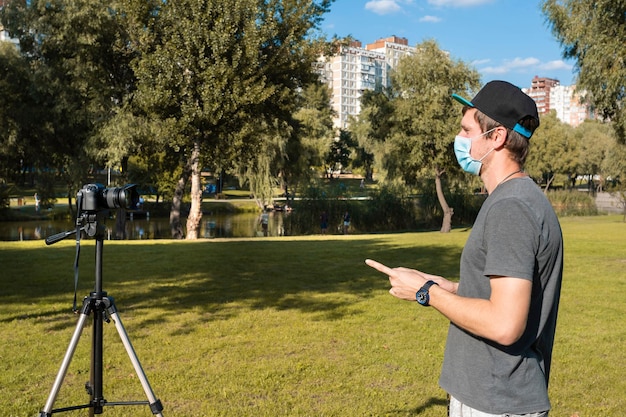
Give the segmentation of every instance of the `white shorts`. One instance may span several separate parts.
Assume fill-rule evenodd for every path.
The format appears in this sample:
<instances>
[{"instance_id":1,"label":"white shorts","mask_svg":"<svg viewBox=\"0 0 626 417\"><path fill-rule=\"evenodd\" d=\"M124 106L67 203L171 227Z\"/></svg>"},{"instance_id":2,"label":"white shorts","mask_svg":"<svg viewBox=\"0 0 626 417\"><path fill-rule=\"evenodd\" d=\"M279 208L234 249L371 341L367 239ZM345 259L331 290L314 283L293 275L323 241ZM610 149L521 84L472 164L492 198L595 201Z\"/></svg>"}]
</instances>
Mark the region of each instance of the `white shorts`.
<instances>
[{"instance_id":1,"label":"white shorts","mask_svg":"<svg viewBox=\"0 0 626 417\"><path fill-rule=\"evenodd\" d=\"M522 414L502 413L504 414L492 414L483 412L473 409L467 405L463 404L455 398L451 396L450 398L449 413L449 417L548 417L548 411L534 413Z\"/></svg>"}]
</instances>

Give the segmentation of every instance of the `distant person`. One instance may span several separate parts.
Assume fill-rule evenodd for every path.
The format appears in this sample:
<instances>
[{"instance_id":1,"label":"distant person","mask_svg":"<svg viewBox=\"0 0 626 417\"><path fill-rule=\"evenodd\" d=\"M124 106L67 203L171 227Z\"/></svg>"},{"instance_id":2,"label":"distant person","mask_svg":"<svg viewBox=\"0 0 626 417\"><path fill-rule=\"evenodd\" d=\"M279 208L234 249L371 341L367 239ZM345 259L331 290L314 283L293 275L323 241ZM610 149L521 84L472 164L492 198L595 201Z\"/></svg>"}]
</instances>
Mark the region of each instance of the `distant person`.
<instances>
[{"instance_id":1,"label":"distant person","mask_svg":"<svg viewBox=\"0 0 626 417\"><path fill-rule=\"evenodd\" d=\"M327 233L328 223L328 215L326 211L323 211L320 216L320 222L321 234L325 234Z\"/></svg>"},{"instance_id":2,"label":"distant person","mask_svg":"<svg viewBox=\"0 0 626 417\"><path fill-rule=\"evenodd\" d=\"M264 208L264 209L261 215L260 214L259 223L260 223L262 228L263 236L268 236L269 215L267 208Z\"/></svg>"},{"instance_id":3,"label":"distant person","mask_svg":"<svg viewBox=\"0 0 626 417\"><path fill-rule=\"evenodd\" d=\"M40 211L40 198L38 194L39 193L35 193L34 195L35 205L35 209L38 214Z\"/></svg>"},{"instance_id":4,"label":"distant person","mask_svg":"<svg viewBox=\"0 0 626 417\"><path fill-rule=\"evenodd\" d=\"M351 220L350 217L350 215L348 211L347 210L344 214L343 219L343 234L348 234L349 229Z\"/></svg>"},{"instance_id":5,"label":"distant person","mask_svg":"<svg viewBox=\"0 0 626 417\"><path fill-rule=\"evenodd\" d=\"M547 417L551 406L548 396L548 386L563 272L563 238L558 218L545 194L523 170L532 134L540 124L536 103L516 86L502 81L493 81L486 84L471 101L453 94L454 99L463 104L461 128L453 143L458 163L464 171L480 177L489 194L477 216L461 255L458 283L438 276L407 268L390 268L371 260L365 261L368 265L389 276L392 296L434 308L446 318L449 324L442 369L439 384L450 396L449 417Z\"/></svg>"},{"instance_id":6,"label":"distant person","mask_svg":"<svg viewBox=\"0 0 626 417\"><path fill-rule=\"evenodd\" d=\"M361 179L360 184L360 188L363 189L365 188L365 180L363 179Z\"/></svg>"}]
</instances>

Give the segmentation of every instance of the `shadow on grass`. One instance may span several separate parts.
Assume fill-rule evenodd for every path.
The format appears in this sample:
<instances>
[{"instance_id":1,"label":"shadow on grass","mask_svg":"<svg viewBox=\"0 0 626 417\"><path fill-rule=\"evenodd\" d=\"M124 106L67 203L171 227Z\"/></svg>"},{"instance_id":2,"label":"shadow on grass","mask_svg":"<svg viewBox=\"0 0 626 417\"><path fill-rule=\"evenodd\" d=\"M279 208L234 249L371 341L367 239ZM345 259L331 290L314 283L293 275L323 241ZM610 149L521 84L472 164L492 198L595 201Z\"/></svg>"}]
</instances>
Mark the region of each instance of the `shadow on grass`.
<instances>
[{"instance_id":1,"label":"shadow on grass","mask_svg":"<svg viewBox=\"0 0 626 417\"><path fill-rule=\"evenodd\" d=\"M354 307L355 299L367 298L390 287L386 277L363 264L366 258L376 259L391 266L407 266L450 277L456 277L461 248L456 246L403 246L395 244L395 239L370 237L362 239L224 241L139 243L105 242L103 254L103 288L114 299L119 310L136 312L157 307L164 316L192 310L201 312L201 322L224 319L236 315L241 308L256 309L298 310L307 313L315 313L320 320L339 320L347 315L358 314ZM0 254L0 262L7 267L0 280L3 290L2 299L4 306L13 305L12 310L35 303L40 298L66 300L71 307L74 288L73 270L75 247L65 245L59 248L51 247L3 250ZM94 244L81 247L79 302L94 289ZM1 320L6 321L28 317L53 319L55 315L65 313L62 309L53 308L42 311L13 313ZM147 321L166 319L153 314Z\"/></svg>"},{"instance_id":2,"label":"shadow on grass","mask_svg":"<svg viewBox=\"0 0 626 417\"><path fill-rule=\"evenodd\" d=\"M435 407L439 407L443 406L447 408L449 403L448 399L431 397L422 405L412 409L398 409L389 411L386 415L391 416L397 415L398 416L418 416L420 415L429 409Z\"/></svg>"}]
</instances>

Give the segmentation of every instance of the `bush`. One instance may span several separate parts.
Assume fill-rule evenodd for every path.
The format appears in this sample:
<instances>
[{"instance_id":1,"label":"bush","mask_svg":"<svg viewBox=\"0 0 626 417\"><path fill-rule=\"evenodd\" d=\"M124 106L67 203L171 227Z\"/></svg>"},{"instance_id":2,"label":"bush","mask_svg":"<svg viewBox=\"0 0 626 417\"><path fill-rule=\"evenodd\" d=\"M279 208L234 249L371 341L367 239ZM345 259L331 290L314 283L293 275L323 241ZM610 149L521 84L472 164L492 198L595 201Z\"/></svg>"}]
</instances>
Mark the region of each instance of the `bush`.
<instances>
[{"instance_id":1,"label":"bush","mask_svg":"<svg viewBox=\"0 0 626 417\"><path fill-rule=\"evenodd\" d=\"M443 215L437 198L434 192L409 197L406 188L395 185L386 185L369 193L368 199L360 200L349 200L344 192L331 189L327 190L313 186L306 190L301 199L293 203L294 210L285 220L286 234L303 235L320 232L320 216L325 210L329 219L328 230L330 234L340 230L344 213L348 211L351 218L350 233L392 232L431 229L440 227ZM455 208L454 222L471 225L485 197L470 195L459 191L446 197L451 206Z\"/></svg>"},{"instance_id":2,"label":"bush","mask_svg":"<svg viewBox=\"0 0 626 417\"><path fill-rule=\"evenodd\" d=\"M394 186L385 186L369 194L371 199L367 201L367 204L362 205L361 213L355 214L355 219L359 219L357 225L360 225L369 232L400 231L415 229L419 227L418 217L418 211L414 199L405 195L405 190L400 187Z\"/></svg>"},{"instance_id":3,"label":"bush","mask_svg":"<svg viewBox=\"0 0 626 417\"><path fill-rule=\"evenodd\" d=\"M12 189L8 186L4 184L0 184L0 209L6 209L10 207L10 197Z\"/></svg>"},{"instance_id":4,"label":"bush","mask_svg":"<svg viewBox=\"0 0 626 417\"><path fill-rule=\"evenodd\" d=\"M314 184L306 189L299 200L293 201L293 210L289 215L285 217L285 233L289 235L305 235L309 234L320 233L320 217L322 212L326 212L328 216L328 233L332 233L337 230L341 226L344 212L349 210L354 220L354 214L352 211L351 202L343 196L339 195L342 194L333 188L323 189Z\"/></svg>"},{"instance_id":5,"label":"bush","mask_svg":"<svg viewBox=\"0 0 626 417\"><path fill-rule=\"evenodd\" d=\"M54 174L50 173L40 173L37 178L37 185L36 190L38 195L40 199L40 205L41 209L45 209L52 208L56 202L55 189L56 179Z\"/></svg>"},{"instance_id":6,"label":"bush","mask_svg":"<svg viewBox=\"0 0 626 417\"><path fill-rule=\"evenodd\" d=\"M597 215L598 213L594 198L590 193L577 191L578 190L559 190L557 191L549 191L547 195L558 216L580 216Z\"/></svg>"},{"instance_id":7,"label":"bush","mask_svg":"<svg viewBox=\"0 0 626 417\"><path fill-rule=\"evenodd\" d=\"M302 200L294 202L294 212L284 220L287 234L304 235L319 232L319 217L325 210L329 217L329 234L340 229L345 210L351 214L351 233L392 232L414 230L429 230L441 227L443 214L434 190L415 196L408 196L404 188L396 186L383 186L378 190L370 192L368 200L351 200L340 194L332 191L325 192L320 187L310 187L303 196ZM559 216L586 216L598 214L594 198L590 194L577 191L560 190L548 192L547 196ZM450 207L454 208L453 226L465 226L473 223L487 195L470 193L458 188L447 194L446 199Z\"/></svg>"}]
</instances>

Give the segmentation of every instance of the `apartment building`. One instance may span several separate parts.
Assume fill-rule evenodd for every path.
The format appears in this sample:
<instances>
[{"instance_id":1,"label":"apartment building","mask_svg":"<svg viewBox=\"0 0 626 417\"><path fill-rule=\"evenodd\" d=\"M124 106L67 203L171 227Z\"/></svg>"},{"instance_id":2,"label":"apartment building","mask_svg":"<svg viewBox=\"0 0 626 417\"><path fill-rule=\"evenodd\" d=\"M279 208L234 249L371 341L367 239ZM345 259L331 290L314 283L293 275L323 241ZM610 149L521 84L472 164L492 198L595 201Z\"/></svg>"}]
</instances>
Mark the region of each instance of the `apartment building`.
<instances>
[{"instance_id":1,"label":"apartment building","mask_svg":"<svg viewBox=\"0 0 626 417\"><path fill-rule=\"evenodd\" d=\"M531 83L531 88L521 89L532 98L536 103L540 115L555 110L559 120L572 126L576 127L585 120L595 118L595 114L588 104L584 102L584 92L576 92L576 85L564 86L560 84L559 80L548 78L535 76Z\"/></svg>"},{"instance_id":2,"label":"apartment building","mask_svg":"<svg viewBox=\"0 0 626 417\"><path fill-rule=\"evenodd\" d=\"M13 44L17 47L19 47L19 42L17 39L13 38L10 37L8 32L4 29L4 28L0 23L0 42L9 42ZM6 4L6 0L0 0L0 9L4 8Z\"/></svg>"},{"instance_id":3,"label":"apartment building","mask_svg":"<svg viewBox=\"0 0 626 417\"><path fill-rule=\"evenodd\" d=\"M550 92L550 110L555 110L558 118L563 122L575 127L579 125L586 119L595 119L596 117L590 106L583 101L585 95L576 92L576 85L566 86L559 85L552 88Z\"/></svg>"},{"instance_id":4,"label":"apartment building","mask_svg":"<svg viewBox=\"0 0 626 417\"><path fill-rule=\"evenodd\" d=\"M523 91L533 99L537 105L538 111L540 115L549 112L551 108L550 97L550 92L553 87L560 85L559 80L543 77L535 76L532 80L530 89L523 89Z\"/></svg>"},{"instance_id":5,"label":"apartment building","mask_svg":"<svg viewBox=\"0 0 626 417\"><path fill-rule=\"evenodd\" d=\"M409 46L406 38L393 36L388 38L380 39L363 48L361 42L355 41L348 45L340 46L338 51L333 57L320 57L318 61L318 71L321 75L322 80L331 87L331 102L335 115L333 122L335 128L347 129L350 117L358 115L361 109L361 97L366 90L373 90L377 86L390 86L390 71L397 66L399 61L402 57L415 52L415 48Z\"/></svg>"}]
</instances>

